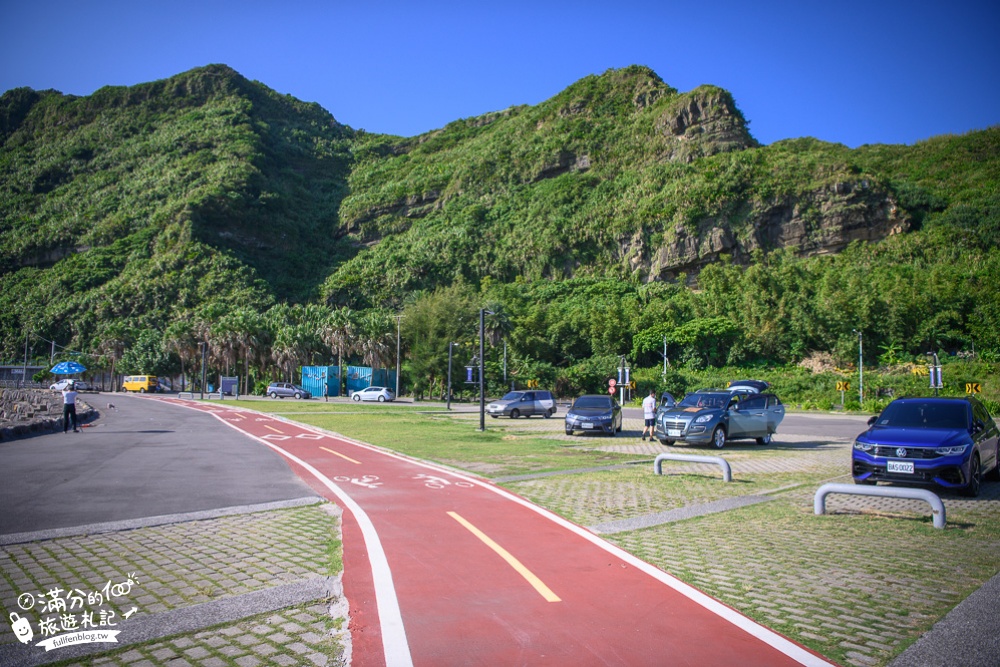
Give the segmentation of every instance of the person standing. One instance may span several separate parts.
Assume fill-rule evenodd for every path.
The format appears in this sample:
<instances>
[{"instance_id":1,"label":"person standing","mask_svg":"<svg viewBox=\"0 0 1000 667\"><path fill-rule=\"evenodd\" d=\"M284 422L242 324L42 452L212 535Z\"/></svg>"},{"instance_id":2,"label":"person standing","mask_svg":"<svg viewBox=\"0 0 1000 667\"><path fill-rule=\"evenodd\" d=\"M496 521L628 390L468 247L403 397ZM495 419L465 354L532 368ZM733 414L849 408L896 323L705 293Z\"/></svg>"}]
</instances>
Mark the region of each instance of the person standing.
<instances>
[{"instance_id":1,"label":"person standing","mask_svg":"<svg viewBox=\"0 0 1000 667\"><path fill-rule=\"evenodd\" d=\"M63 413L64 433L68 432L70 420L72 420L73 432L78 432L78 425L76 411L76 400L78 393L75 388L75 383L70 382L62 392L63 402Z\"/></svg>"},{"instance_id":2,"label":"person standing","mask_svg":"<svg viewBox=\"0 0 1000 667\"><path fill-rule=\"evenodd\" d=\"M655 390L650 390L649 394L642 402L644 421L644 427L642 433L642 439L644 442L647 438L646 435L648 430L649 439L652 440L654 436L656 405Z\"/></svg>"}]
</instances>

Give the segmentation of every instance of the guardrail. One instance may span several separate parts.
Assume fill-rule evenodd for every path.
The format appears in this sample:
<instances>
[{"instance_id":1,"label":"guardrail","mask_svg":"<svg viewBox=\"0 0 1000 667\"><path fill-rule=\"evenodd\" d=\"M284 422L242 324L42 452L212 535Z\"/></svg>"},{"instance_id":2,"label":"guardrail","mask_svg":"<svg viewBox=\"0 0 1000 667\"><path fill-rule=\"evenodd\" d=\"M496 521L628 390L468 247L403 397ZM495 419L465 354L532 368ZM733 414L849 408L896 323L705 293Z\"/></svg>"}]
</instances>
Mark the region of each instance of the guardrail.
<instances>
[{"instance_id":1,"label":"guardrail","mask_svg":"<svg viewBox=\"0 0 1000 667\"><path fill-rule=\"evenodd\" d=\"M224 400L224 394L220 390L215 392L204 392L204 398L212 399ZM201 398L201 392L178 392L177 397L180 399L188 399L193 400L197 393Z\"/></svg>"},{"instance_id":2,"label":"guardrail","mask_svg":"<svg viewBox=\"0 0 1000 667\"><path fill-rule=\"evenodd\" d=\"M666 460L686 462L707 463L719 465L722 469L723 473L723 482L732 482L732 474L730 464L724 459L720 457L679 454L671 454L665 453L657 456L654 462L654 472L658 475L662 475L662 461Z\"/></svg>"},{"instance_id":3,"label":"guardrail","mask_svg":"<svg viewBox=\"0 0 1000 667\"><path fill-rule=\"evenodd\" d=\"M868 496L923 500L929 503L931 507L934 527L940 529L945 528L946 518L945 506L938 495L926 489L920 489L893 487L859 486L847 484L830 483L822 486L817 490L814 499L814 514L819 515L825 514L825 502L826 496L831 494L864 495Z\"/></svg>"}]
</instances>

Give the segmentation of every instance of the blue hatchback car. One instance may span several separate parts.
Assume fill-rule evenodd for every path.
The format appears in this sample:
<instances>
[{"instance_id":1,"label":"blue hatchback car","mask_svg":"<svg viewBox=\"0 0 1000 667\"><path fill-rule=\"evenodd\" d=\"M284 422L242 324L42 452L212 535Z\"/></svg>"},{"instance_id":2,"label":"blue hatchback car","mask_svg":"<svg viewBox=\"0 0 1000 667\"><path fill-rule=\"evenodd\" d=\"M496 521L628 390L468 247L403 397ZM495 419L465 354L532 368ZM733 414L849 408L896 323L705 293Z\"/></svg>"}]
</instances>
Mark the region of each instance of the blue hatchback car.
<instances>
[{"instance_id":1,"label":"blue hatchback car","mask_svg":"<svg viewBox=\"0 0 1000 667\"><path fill-rule=\"evenodd\" d=\"M870 428L855 439L852 454L852 475L857 484L875 484L879 481L921 485L934 485L973 497L978 495L984 473L996 477L1000 474L998 449L1000 438L996 424L982 404L975 397L953 398L905 398L894 400L877 416L869 420Z\"/></svg>"}]
</instances>

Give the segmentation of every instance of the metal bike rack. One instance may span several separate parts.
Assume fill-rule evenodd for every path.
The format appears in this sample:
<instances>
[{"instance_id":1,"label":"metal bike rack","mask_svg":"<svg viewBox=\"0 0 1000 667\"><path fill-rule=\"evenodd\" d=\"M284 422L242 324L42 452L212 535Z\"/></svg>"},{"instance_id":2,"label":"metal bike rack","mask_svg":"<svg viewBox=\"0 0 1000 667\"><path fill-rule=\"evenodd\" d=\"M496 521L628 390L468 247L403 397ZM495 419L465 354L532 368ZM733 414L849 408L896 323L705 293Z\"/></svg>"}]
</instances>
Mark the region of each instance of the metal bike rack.
<instances>
[{"instance_id":1,"label":"metal bike rack","mask_svg":"<svg viewBox=\"0 0 1000 667\"><path fill-rule=\"evenodd\" d=\"M654 468L655 474L662 475L662 461L667 460L697 463L707 463L719 465L722 469L723 473L723 482L732 482L732 474L730 465L726 460L720 457L693 455L664 453L657 456L654 462Z\"/></svg>"},{"instance_id":2,"label":"metal bike rack","mask_svg":"<svg viewBox=\"0 0 1000 667\"><path fill-rule=\"evenodd\" d=\"M923 500L929 503L931 507L934 527L940 529L945 528L946 518L946 512L943 503L938 495L926 489L921 489L890 487L862 486L847 484L829 483L820 487L817 491L814 498L814 514L819 515L825 514L825 500L827 495L836 493L841 494Z\"/></svg>"}]
</instances>

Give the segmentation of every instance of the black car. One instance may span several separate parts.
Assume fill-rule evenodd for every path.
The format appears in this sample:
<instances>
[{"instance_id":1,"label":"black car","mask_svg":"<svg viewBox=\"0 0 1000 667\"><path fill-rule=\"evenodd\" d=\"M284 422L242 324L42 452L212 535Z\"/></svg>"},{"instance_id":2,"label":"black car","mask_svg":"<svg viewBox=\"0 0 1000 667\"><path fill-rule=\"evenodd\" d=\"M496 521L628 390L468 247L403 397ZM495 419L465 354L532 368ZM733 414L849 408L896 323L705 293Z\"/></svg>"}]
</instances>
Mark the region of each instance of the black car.
<instances>
[{"instance_id":1,"label":"black car","mask_svg":"<svg viewBox=\"0 0 1000 667\"><path fill-rule=\"evenodd\" d=\"M565 421L565 431L567 435L571 435L578 430L594 432L602 432L610 435L614 435L622 430L623 417L621 407L615 398L609 395L585 395L577 398L566 414Z\"/></svg>"}]
</instances>

